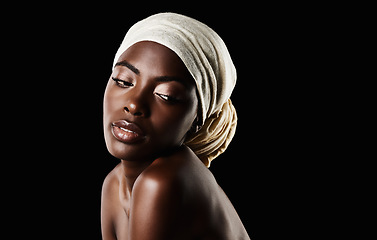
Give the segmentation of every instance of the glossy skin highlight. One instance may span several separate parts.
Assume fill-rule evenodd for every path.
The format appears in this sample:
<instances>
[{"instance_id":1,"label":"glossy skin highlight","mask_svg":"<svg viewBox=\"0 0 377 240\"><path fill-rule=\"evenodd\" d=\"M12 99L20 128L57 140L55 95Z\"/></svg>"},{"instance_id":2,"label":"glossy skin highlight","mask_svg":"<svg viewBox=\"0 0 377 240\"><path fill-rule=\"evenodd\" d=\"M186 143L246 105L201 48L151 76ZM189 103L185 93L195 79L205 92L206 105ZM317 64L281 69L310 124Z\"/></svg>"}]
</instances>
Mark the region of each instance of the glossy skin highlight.
<instances>
[{"instance_id":1,"label":"glossy skin highlight","mask_svg":"<svg viewBox=\"0 0 377 240\"><path fill-rule=\"evenodd\" d=\"M245 229L234 208L211 173L190 149L183 144L185 137L193 128L197 115L198 103L195 84L184 64L174 52L164 46L154 42L143 41L133 45L120 56L107 85L104 98L104 132L107 147L110 153L122 161L109 174L104 181L102 193L101 216L102 234L104 240L132 240L203 239L249 239Z\"/></svg>"}]
</instances>

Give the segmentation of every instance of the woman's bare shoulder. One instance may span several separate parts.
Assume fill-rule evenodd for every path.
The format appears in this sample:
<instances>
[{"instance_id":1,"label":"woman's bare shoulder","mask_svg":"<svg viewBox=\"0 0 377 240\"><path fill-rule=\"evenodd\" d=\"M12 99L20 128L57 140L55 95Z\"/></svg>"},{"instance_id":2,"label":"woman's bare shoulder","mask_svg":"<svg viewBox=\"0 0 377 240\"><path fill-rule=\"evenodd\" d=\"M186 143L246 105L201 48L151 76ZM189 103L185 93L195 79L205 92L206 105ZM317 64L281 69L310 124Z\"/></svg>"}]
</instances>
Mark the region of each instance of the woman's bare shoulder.
<instances>
[{"instance_id":1,"label":"woman's bare shoulder","mask_svg":"<svg viewBox=\"0 0 377 240\"><path fill-rule=\"evenodd\" d=\"M179 150L170 155L162 157L157 159L139 175L134 185L132 194L130 218L130 224L137 222L132 230L132 236L136 239L142 239L145 234L153 235L158 239L185 239L182 235L190 235L191 229L187 227L187 217L183 217L185 211L188 211L185 203L188 189L186 182L189 182L188 175L183 174L186 170L190 173L189 168L193 168L187 162L192 160L189 152L186 152L184 148ZM148 228L148 233L144 230Z\"/></svg>"},{"instance_id":2,"label":"woman's bare shoulder","mask_svg":"<svg viewBox=\"0 0 377 240\"><path fill-rule=\"evenodd\" d=\"M151 165L142 172L136 181L133 190L135 194L147 194L141 199L149 199L150 202L152 198L155 202L163 201L175 201L169 203L175 206L189 209L193 206L203 205L209 205L212 200L212 194L218 195L219 190L221 190L212 174L196 155L186 146L182 146L182 147L173 153L173 154L156 159Z\"/></svg>"},{"instance_id":3,"label":"woman's bare shoulder","mask_svg":"<svg viewBox=\"0 0 377 240\"><path fill-rule=\"evenodd\" d=\"M181 146L178 150L166 156L161 157L157 159L147 168L143 172L139 177L137 181L142 182L146 180L152 180L157 183L170 185L172 184L176 185L178 184L183 188L187 182L187 179L190 179L190 185L194 184L196 179L198 184L200 183L203 177L208 177L213 180L214 179L212 174L194 153L189 148L185 146Z\"/></svg>"}]
</instances>

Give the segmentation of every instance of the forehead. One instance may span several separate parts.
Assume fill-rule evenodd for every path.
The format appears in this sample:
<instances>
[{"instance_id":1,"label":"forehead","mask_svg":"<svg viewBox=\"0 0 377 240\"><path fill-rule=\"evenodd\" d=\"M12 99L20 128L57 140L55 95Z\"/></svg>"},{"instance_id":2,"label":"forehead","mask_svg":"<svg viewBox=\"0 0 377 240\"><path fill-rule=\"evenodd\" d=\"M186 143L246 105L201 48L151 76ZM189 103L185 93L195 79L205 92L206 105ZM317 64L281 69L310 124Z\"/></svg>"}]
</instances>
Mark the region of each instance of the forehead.
<instances>
[{"instance_id":1,"label":"forehead","mask_svg":"<svg viewBox=\"0 0 377 240\"><path fill-rule=\"evenodd\" d=\"M140 74L147 75L154 75L155 77L162 76L175 76L183 78L191 78L191 75L182 61L176 54L175 52L168 48L158 43L150 41L143 41L134 44L125 51L119 58L117 62L121 62L125 60L137 68L140 72Z\"/></svg>"}]
</instances>

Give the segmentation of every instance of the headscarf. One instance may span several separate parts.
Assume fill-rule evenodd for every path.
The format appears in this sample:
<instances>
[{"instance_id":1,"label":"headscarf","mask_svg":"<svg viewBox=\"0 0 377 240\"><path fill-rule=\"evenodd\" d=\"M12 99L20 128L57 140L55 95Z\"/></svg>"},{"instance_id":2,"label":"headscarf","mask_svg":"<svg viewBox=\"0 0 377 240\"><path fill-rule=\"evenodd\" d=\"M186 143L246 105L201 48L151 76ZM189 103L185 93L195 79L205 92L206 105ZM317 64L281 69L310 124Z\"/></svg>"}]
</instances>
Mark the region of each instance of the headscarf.
<instances>
[{"instance_id":1,"label":"headscarf","mask_svg":"<svg viewBox=\"0 0 377 240\"><path fill-rule=\"evenodd\" d=\"M191 148L208 168L212 160L225 151L234 136L237 122L237 118L236 111L230 99L231 94L236 84L236 71L226 46L218 34L206 25L192 18L183 15L172 13L159 13L151 16L134 24L127 33L115 56L113 67L114 67L122 53L135 43L142 41L152 41L165 46L174 51L183 62L194 79L196 83L199 101L198 122L201 127L196 133L188 135L184 144Z\"/></svg>"}]
</instances>

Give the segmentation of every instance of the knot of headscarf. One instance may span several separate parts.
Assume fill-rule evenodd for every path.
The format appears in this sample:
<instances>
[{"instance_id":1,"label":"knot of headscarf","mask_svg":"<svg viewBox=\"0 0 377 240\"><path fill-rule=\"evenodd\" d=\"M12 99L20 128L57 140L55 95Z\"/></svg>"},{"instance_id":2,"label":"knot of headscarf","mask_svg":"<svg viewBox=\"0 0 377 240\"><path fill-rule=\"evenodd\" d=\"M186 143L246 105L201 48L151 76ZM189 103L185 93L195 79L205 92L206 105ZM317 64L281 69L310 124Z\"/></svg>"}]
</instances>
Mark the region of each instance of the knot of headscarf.
<instances>
[{"instance_id":1,"label":"knot of headscarf","mask_svg":"<svg viewBox=\"0 0 377 240\"><path fill-rule=\"evenodd\" d=\"M203 162L208 168L211 161L223 152L224 152L234 136L237 120L236 110L229 99L236 83L236 71L226 46L218 34L206 25L192 18L178 14L172 13L160 13L149 17L143 20L138 22L130 28L116 54L114 61L114 66L122 53L135 43L142 41L151 41L156 42L167 47L176 53L181 59L196 82L197 90L199 101L198 120L201 127L198 132L187 137L185 144L192 149L195 153Z\"/></svg>"}]
</instances>

